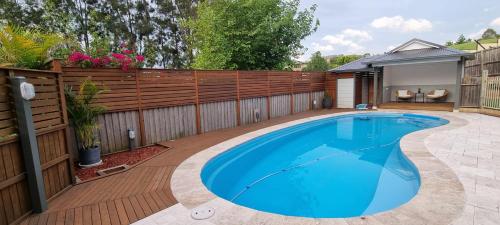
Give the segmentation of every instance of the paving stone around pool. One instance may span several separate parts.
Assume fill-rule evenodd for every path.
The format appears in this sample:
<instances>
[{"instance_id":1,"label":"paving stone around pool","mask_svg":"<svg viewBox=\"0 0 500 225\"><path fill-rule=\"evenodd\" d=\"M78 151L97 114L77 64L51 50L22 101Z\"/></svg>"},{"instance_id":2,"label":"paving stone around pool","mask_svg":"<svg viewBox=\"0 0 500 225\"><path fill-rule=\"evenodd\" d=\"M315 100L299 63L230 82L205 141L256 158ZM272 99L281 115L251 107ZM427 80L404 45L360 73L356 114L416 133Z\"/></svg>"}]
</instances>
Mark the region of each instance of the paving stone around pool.
<instances>
[{"instance_id":1,"label":"paving stone around pool","mask_svg":"<svg viewBox=\"0 0 500 225\"><path fill-rule=\"evenodd\" d=\"M231 224L295 224L299 225L320 224L428 224L478 225L500 224L499 204L500 196L500 118L474 113L462 113L415 111L409 113L419 113L441 117L450 121L448 125L410 133L401 139L401 149L419 169L422 180L421 188L417 196L405 205L390 211L368 216L343 219L314 219L284 216L262 212L233 204L212 194L201 182L199 175L201 168L209 159L233 146L268 132L308 121L348 113L339 113L302 119L258 130L216 145L194 155L180 165L174 173L171 183L174 195L179 203L135 223L139 225L144 224L214 224L218 225ZM205 220L195 220L190 217L191 210L198 207L210 207L215 209L215 215ZM409 112L407 111L382 110L386 112Z\"/></svg>"}]
</instances>

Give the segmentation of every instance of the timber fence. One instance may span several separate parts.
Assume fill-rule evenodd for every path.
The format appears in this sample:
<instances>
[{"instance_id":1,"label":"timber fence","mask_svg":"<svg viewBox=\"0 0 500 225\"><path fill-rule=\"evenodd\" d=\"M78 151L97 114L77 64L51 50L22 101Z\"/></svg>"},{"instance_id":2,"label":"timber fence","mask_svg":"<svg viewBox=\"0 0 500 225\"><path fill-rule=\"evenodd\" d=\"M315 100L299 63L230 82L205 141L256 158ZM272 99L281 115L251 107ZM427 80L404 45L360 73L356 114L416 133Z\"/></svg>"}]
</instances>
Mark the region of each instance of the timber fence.
<instances>
[{"instance_id":1,"label":"timber fence","mask_svg":"<svg viewBox=\"0 0 500 225\"><path fill-rule=\"evenodd\" d=\"M203 71L142 69L126 72L116 69L88 69L55 66L54 71L23 70L8 68L0 68L0 225L15 224L31 213L44 211L48 201L69 188L74 183L73 160L78 156L73 134L69 125L64 94L64 86L69 85L77 89L83 80L89 79L106 90L96 102L106 107L108 111L99 117L99 137L102 153L107 154L129 149L128 130L137 132L133 145L138 147L220 129L258 122L272 118L320 108L325 90L334 94L336 81L322 72L246 71ZM35 99L27 100L21 98L21 85L23 81L33 84L35 91Z\"/></svg>"},{"instance_id":2,"label":"timber fence","mask_svg":"<svg viewBox=\"0 0 500 225\"><path fill-rule=\"evenodd\" d=\"M475 53L474 59L465 61L464 75L462 79L461 92L461 107L467 107L484 108L500 110L500 106L498 102L500 102L500 93L498 90L498 77L500 77L500 48L492 48Z\"/></svg>"},{"instance_id":3,"label":"timber fence","mask_svg":"<svg viewBox=\"0 0 500 225\"><path fill-rule=\"evenodd\" d=\"M124 72L118 69L86 69L71 67L62 67L65 85L78 86L84 79L90 79L107 91L96 101L106 107L108 111L99 118L100 127L99 136L102 152L106 154L124 150L129 147L128 130L134 130L137 134L133 144L137 147L220 129L258 122L272 118L320 108L325 89L326 72L256 71L218 71L186 70L140 69L128 72Z\"/></svg>"},{"instance_id":4,"label":"timber fence","mask_svg":"<svg viewBox=\"0 0 500 225\"><path fill-rule=\"evenodd\" d=\"M37 178L43 195L41 201L45 202L70 187L73 181L73 174L70 154L66 134L68 121L65 108L65 103L62 86L62 75L56 72L0 68L0 225L15 224L33 211L37 211L36 207L37 203L32 188L37 185L32 182L35 175L28 168L35 166L40 173ZM30 100L34 130L33 140L37 146L38 152L27 152L25 140L22 140L22 129L26 128L20 125L19 116L16 120L16 109L11 78L20 76L25 77L26 81L34 85L36 94L35 98ZM39 161L33 162L28 162L32 155L38 155L34 159Z\"/></svg>"}]
</instances>

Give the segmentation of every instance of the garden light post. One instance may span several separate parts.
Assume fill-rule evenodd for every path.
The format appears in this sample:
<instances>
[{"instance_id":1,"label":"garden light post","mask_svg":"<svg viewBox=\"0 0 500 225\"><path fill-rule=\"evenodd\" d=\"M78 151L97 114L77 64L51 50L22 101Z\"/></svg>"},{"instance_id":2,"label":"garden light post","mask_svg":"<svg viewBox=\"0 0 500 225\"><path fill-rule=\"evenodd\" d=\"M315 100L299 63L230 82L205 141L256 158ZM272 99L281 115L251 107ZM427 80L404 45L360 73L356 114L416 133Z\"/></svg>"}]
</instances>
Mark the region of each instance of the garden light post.
<instances>
[{"instance_id":1,"label":"garden light post","mask_svg":"<svg viewBox=\"0 0 500 225\"><path fill-rule=\"evenodd\" d=\"M12 86L12 91L14 99L17 119L19 138L21 144L29 190L31 198L31 202L33 207L33 212L40 213L47 209L47 204L40 160L32 114L31 104L30 100L35 97L35 91L33 85L26 82L26 77L11 77L10 79Z\"/></svg>"}]
</instances>

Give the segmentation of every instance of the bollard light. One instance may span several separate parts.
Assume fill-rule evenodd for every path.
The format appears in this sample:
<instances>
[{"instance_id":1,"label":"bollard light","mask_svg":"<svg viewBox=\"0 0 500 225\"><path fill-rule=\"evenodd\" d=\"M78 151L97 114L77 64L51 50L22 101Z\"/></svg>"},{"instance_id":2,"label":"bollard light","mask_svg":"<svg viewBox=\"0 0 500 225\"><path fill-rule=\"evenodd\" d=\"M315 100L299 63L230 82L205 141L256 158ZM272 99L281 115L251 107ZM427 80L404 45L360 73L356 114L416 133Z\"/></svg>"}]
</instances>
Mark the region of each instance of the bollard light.
<instances>
[{"instance_id":1,"label":"bollard light","mask_svg":"<svg viewBox=\"0 0 500 225\"><path fill-rule=\"evenodd\" d=\"M130 151L133 150L134 146L134 139L136 138L136 134L134 130L129 128L130 129L127 129L128 136L128 140L129 148Z\"/></svg>"},{"instance_id":2,"label":"bollard light","mask_svg":"<svg viewBox=\"0 0 500 225\"><path fill-rule=\"evenodd\" d=\"M30 100L34 98L35 96L35 89L33 85L33 84L26 82L22 82L20 85L20 89L22 98L26 100Z\"/></svg>"}]
</instances>

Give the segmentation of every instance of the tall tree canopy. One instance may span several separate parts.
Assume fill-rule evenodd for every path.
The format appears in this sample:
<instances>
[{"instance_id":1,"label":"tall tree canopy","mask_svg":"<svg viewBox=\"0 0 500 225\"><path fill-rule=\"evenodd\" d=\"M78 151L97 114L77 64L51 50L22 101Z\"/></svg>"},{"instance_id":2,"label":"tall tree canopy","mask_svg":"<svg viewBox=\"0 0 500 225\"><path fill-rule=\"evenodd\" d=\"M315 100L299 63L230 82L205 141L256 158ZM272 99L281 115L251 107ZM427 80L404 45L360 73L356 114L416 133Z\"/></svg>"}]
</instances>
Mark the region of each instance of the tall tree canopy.
<instances>
[{"instance_id":1,"label":"tall tree canopy","mask_svg":"<svg viewBox=\"0 0 500 225\"><path fill-rule=\"evenodd\" d=\"M189 20L186 25L192 32L191 43L196 52L193 67L199 69L284 69L293 63L291 59L299 54L303 48L300 42L316 30L320 22L314 18L315 5L302 11L298 9L299 0L213 0L200 3L197 9L197 17Z\"/></svg>"},{"instance_id":2,"label":"tall tree canopy","mask_svg":"<svg viewBox=\"0 0 500 225\"><path fill-rule=\"evenodd\" d=\"M484 39L496 39L498 36L497 32L493 29L491 28L486 29L483 33L481 38Z\"/></svg>"},{"instance_id":3,"label":"tall tree canopy","mask_svg":"<svg viewBox=\"0 0 500 225\"><path fill-rule=\"evenodd\" d=\"M324 59L319 51L317 52L316 52L312 55L310 60L307 64L303 71L326 71L329 69L329 65L326 59Z\"/></svg>"},{"instance_id":4,"label":"tall tree canopy","mask_svg":"<svg viewBox=\"0 0 500 225\"><path fill-rule=\"evenodd\" d=\"M468 42L469 40L468 41L462 33L458 38L456 42L454 43L457 44L462 44Z\"/></svg>"},{"instance_id":5,"label":"tall tree canopy","mask_svg":"<svg viewBox=\"0 0 500 225\"><path fill-rule=\"evenodd\" d=\"M337 56L330 61L330 68L335 68L340 66L351 62L359 59L365 56L367 56L370 54L367 54L363 55L341 55Z\"/></svg>"},{"instance_id":6,"label":"tall tree canopy","mask_svg":"<svg viewBox=\"0 0 500 225\"><path fill-rule=\"evenodd\" d=\"M0 0L0 23L43 30L49 32L61 33L68 37L72 37L81 43L83 49L89 51L94 49L96 44L104 43L106 48L117 48L123 42L135 45L140 54L146 55L146 66L156 66L168 68L181 68L189 65L193 55L187 41L190 31L180 25L182 21L194 16L195 10L198 0L22 0Z\"/></svg>"}]
</instances>

